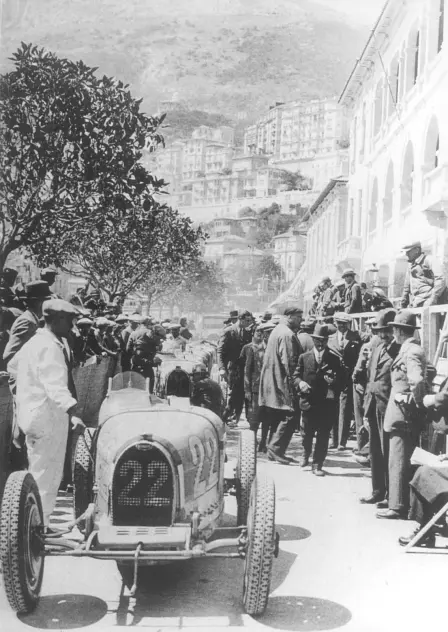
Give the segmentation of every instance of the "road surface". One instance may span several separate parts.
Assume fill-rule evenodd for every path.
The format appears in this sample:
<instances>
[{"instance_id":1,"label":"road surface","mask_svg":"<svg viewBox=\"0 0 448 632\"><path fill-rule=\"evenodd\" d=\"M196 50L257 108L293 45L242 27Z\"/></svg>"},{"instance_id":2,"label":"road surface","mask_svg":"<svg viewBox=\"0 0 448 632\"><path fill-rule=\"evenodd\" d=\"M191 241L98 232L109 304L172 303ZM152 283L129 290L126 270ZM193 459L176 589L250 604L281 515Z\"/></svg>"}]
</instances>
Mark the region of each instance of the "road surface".
<instances>
[{"instance_id":1,"label":"road surface","mask_svg":"<svg viewBox=\"0 0 448 632\"><path fill-rule=\"evenodd\" d=\"M375 507L360 505L358 499L370 490L369 471L360 467L349 453L340 454L332 453L326 463L327 477L318 478L298 467L285 467L268 462L263 454L259 464L260 470L268 471L275 479L277 494L277 528L281 536L281 556L275 561L270 600L266 614L257 621L243 613L241 601L243 563L238 560L200 560L156 568L135 598L130 598L114 563L85 559L47 558L41 603L33 614L18 618L10 612L0 587L0 630L7 632L42 630L115 630L128 626L155 631L222 631L227 629L316 631L339 630L346 632L409 632L425 630L444 629L448 615L446 607L446 583L448 559L444 555L404 554L397 542L398 535L408 533L409 525L402 521L382 521L375 518ZM65 522L70 515L72 498L60 496L54 524ZM235 518L235 499L228 498L225 520L230 525ZM234 453L237 431L230 431L230 454ZM290 453L300 455L298 437L294 437Z\"/></svg>"}]
</instances>

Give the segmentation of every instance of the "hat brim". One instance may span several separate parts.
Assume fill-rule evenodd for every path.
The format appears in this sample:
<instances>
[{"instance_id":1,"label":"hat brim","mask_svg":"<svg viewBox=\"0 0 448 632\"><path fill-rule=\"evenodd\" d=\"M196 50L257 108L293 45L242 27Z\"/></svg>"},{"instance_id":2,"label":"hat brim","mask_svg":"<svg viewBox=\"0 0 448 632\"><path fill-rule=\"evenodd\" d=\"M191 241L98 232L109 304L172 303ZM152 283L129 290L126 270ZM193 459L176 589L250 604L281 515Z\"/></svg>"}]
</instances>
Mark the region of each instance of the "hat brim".
<instances>
[{"instance_id":1,"label":"hat brim","mask_svg":"<svg viewBox=\"0 0 448 632\"><path fill-rule=\"evenodd\" d=\"M25 302L36 300L40 300L45 301L52 300L53 297L50 295L42 297L41 296L37 297L32 297L25 296L21 297L21 300Z\"/></svg>"},{"instance_id":2,"label":"hat brim","mask_svg":"<svg viewBox=\"0 0 448 632\"><path fill-rule=\"evenodd\" d=\"M397 327L405 329L410 329L414 330L417 329L421 329L421 327L416 325L409 325L393 321L390 323L390 327L391 326Z\"/></svg>"},{"instance_id":3,"label":"hat brim","mask_svg":"<svg viewBox=\"0 0 448 632\"><path fill-rule=\"evenodd\" d=\"M328 340L328 337L330 336L321 336L313 334L310 334L311 337L315 339L324 340Z\"/></svg>"}]
</instances>

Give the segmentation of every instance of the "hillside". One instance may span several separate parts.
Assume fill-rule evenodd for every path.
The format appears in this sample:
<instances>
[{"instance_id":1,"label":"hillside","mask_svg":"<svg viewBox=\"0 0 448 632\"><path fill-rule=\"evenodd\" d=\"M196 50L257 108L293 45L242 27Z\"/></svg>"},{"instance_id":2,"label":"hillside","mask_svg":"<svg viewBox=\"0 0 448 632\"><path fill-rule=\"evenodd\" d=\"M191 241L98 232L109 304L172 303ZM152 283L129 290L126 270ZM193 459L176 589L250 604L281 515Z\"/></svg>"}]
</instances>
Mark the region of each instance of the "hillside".
<instances>
[{"instance_id":1,"label":"hillside","mask_svg":"<svg viewBox=\"0 0 448 632\"><path fill-rule=\"evenodd\" d=\"M21 40L44 46L62 55L100 67L98 72L115 75L130 84L135 94L143 97L148 112L156 111L160 101L176 97L188 104L188 108L220 113L231 119L244 118L248 121L262 112L275 100L309 99L337 94L341 90L368 33L368 27L350 22L344 13L338 13L324 0L131 0L16 0L6 0L3 18L2 39L2 54L3 60L18 46ZM345 7L360 5L355 0L344 0Z\"/></svg>"}]
</instances>

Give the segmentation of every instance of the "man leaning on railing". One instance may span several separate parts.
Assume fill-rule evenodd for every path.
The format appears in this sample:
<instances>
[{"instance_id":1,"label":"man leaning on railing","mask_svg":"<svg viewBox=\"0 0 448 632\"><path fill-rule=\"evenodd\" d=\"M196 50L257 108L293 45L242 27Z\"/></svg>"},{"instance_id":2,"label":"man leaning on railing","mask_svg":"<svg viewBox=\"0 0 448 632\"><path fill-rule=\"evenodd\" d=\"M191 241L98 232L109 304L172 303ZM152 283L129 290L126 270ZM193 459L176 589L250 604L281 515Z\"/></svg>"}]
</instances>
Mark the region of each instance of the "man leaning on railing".
<instances>
[{"instance_id":1,"label":"man leaning on railing","mask_svg":"<svg viewBox=\"0 0 448 632\"><path fill-rule=\"evenodd\" d=\"M407 307L414 308L435 305L447 302L448 296L445 278L443 274L440 262L426 254L422 250L421 242L417 241L403 247L409 263L401 303L402 309Z\"/></svg>"}]
</instances>

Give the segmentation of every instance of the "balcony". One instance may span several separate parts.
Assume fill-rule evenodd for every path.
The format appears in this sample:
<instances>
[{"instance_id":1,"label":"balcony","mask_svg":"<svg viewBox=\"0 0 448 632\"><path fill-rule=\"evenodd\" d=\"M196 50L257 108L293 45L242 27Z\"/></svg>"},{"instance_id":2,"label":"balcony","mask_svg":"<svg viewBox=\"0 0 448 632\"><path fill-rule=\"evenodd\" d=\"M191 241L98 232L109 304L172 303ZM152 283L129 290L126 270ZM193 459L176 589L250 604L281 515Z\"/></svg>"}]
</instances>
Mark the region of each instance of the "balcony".
<instances>
[{"instance_id":1,"label":"balcony","mask_svg":"<svg viewBox=\"0 0 448 632\"><path fill-rule=\"evenodd\" d=\"M360 266L362 254L361 243L361 238L352 236L339 243L337 249L337 263L338 267L345 268L351 267L357 270Z\"/></svg>"},{"instance_id":2,"label":"balcony","mask_svg":"<svg viewBox=\"0 0 448 632\"><path fill-rule=\"evenodd\" d=\"M448 164L444 164L425 174L423 178L423 184L422 207L423 211L429 213L443 213L448 216Z\"/></svg>"}]
</instances>

